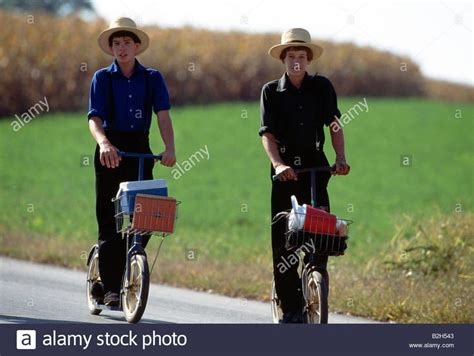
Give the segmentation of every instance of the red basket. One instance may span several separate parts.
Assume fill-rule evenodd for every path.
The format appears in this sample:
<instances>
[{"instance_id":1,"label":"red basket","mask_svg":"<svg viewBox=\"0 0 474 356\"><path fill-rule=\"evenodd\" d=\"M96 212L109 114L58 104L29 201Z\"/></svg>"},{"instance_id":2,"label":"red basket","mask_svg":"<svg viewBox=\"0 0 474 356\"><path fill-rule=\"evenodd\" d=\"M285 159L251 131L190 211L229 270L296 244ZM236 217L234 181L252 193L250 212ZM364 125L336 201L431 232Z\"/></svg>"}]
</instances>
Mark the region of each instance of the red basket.
<instances>
[{"instance_id":1,"label":"red basket","mask_svg":"<svg viewBox=\"0 0 474 356\"><path fill-rule=\"evenodd\" d=\"M137 231L172 233L174 229L176 217L176 212L177 202L175 198L162 196L141 194L136 194L134 214L131 229Z\"/></svg>"}]
</instances>

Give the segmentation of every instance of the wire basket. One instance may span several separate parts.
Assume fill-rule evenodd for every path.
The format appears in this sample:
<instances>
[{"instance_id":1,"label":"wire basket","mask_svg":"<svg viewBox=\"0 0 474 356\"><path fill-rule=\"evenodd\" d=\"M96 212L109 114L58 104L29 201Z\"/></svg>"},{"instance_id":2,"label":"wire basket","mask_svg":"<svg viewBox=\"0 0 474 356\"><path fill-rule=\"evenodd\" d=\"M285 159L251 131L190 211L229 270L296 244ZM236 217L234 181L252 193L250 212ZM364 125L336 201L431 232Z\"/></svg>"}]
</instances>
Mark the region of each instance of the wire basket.
<instances>
[{"instance_id":1,"label":"wire basket","mask_svg":"<svg viewBox=\"0 0 474 356\"><path fill-rule=\"evenodd\" d=\"M347 248L348 232L349 226L353 221L334 217L310 216L287 211L286 216L286 241L285 248L289 250L299 250L306 253L314 253L332 256L339 256L344 254Z\"/></svg>"},{"instance_id":2,"label":"wire basket","mask_svg":"<svg viewBox=\"0 0 474 356\"><path fill-rule=\"evenodd\" d=\"M115 213L116 229L118 233L135 234L133 233L167 235L173 233L175 228L175 222L177 218L177 208L180 202L171 197L145 194L123 194L113 199L115 206Z\"/></svg>"}]
</instances>

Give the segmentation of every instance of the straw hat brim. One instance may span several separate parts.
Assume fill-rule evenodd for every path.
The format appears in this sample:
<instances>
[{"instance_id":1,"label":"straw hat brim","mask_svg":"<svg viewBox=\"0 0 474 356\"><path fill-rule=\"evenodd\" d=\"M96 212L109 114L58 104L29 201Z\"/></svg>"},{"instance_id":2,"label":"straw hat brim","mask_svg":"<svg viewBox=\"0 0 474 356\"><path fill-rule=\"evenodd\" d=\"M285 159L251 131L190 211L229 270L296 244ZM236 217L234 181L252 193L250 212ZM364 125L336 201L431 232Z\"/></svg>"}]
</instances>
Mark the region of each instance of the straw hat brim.
<instances>
[{"instance_id":1,"label":"straw hat brim","mask_svg":"<svg viewBox=\"0 0 474 356\"><path fill-rule=\"evenodd\" d=\"M134 27L122 26L120 27L116 27L105 30L98 36L98 42L99 46L103 51L112 56L114 55L110 46L109 45L109 38L114 32L123 31L128 31L133 33L140 39L141 43L139 48L136 54L137 55L143 52L148 48L149 44L149 36L145 32Z\"/></svg>"},{"instance_id":2,"label":"straw hat brim","mask_svg":"<svg viewBox=\"0 0 474 356\"><path fill-rule=\"evenodd\" d=\"M323 52L323 48L317 45L312 43L296 42L289 42L284 44L280 44L273 46L269 49L268 54L274 58L280 60L280 56L283 51L287 48L292 47L306 47L310 49L312 51L313 55L313 61L321 56Z\"/></svg>"}]
</instances>

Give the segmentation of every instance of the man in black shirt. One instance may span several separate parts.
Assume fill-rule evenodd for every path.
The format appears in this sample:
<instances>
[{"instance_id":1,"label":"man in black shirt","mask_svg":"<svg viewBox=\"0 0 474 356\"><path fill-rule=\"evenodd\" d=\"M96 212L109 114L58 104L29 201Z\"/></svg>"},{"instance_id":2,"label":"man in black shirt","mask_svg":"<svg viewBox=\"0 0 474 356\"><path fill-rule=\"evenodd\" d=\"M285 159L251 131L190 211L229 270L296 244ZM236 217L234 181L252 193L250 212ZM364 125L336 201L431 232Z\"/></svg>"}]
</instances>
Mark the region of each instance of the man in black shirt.
<instances>
[{"instance_id":1,"label":"man in black shirt","mask_svg":"<svg viewBox=\"0 0 474 356\"><path fill-rule=\"evenodd\" d=\"M341 126L334 123L341 115L337 105L337 96L331 83L327 78L317 75L312 76L306 72L306 68L311 61L317 59L322 53L322 48L312 43L309 33L303 29L295 28L284 32L280 44L272 47L268 52L272 57L282 61L285 66L286 71L280 79L269 82L263 86L261 97L261 123L259 131L264 148L271 162L271 175L277 174L280 180L272 183L271 205L272 217L282 211L291 209L290 196L295 195L300 203L311 204L310 174L296 174L294 169L330 165L323 151L325 140L323 125L331 126L330 132L333 147L336 153L335 174L344 175L349 173L350 168L345 159L343 130ZM285 221L282 219L272 225L272 245L275 287L284 313L282 323L302 323L302 304L301 285L297 271L297 264L288 269L280 270L282 259L288 259L290 253L285 248ZM319 173L316 178L316 205L329 212L329 199L327 191L327 184L331 176L329 173ZM316 264L329 286L329 279L326 269L328 256L316 255Z\"/></svg>"}]
</instances>

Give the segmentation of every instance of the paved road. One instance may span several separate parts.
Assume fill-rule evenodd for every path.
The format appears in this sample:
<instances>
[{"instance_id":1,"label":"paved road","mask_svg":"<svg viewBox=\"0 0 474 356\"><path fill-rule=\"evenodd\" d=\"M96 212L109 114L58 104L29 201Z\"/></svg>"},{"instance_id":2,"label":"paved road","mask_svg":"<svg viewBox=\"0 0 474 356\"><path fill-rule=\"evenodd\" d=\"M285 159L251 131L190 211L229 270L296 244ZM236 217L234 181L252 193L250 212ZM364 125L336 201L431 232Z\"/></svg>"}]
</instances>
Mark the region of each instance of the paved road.
<instances>
[{"instance_id":1,"label":"paved road","mask_svg":"<svg viewBox=\"0 0 474 356\"><path fill-rule=\"evenodd\" d=\"M42 323L65 322L106 323L125 323L123 316L120 312L103 311L100 316L92 316L88 312L85 296L85 272L46 265L31 263L8 258L0 257L0 323ZM217 295L161 285L152 284L146 310L141 322L150 323L271 323L270 304L266 303L226 297ZM334 314L330 314L329 323L372 323L373 321L365 319Z\"/></svg>"}]
</instances>

